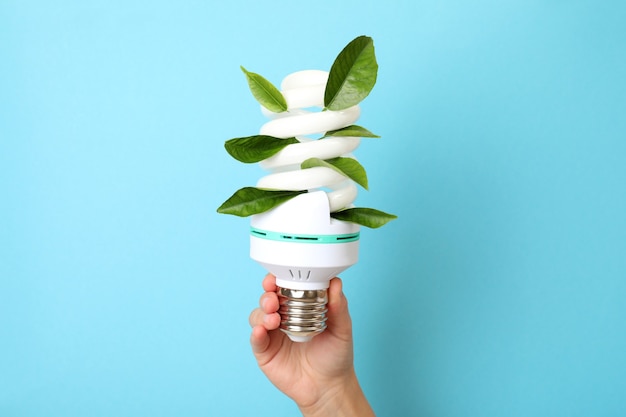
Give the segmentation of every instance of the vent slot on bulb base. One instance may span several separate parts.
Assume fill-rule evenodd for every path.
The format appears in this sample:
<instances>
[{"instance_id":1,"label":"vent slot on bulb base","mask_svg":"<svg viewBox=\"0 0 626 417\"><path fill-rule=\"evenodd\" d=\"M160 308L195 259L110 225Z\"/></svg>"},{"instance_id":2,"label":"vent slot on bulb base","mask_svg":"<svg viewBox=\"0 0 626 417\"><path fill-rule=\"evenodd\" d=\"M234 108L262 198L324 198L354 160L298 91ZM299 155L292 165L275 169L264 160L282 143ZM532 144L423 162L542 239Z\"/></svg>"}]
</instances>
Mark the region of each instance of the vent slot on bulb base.
<instances>
[{"instance_id":1,"label":"vent slot on bulb base","mask_svg":"<svg viewBox=\"0 0 626 417\"><path fill-rule=\"evenodd\" d=\"M278 287L277 291L279 299L279 313L281 317L280 330L287 334L290 339L297 342L304 342L310 340L316 335L324 331L326 327L327 299L327 289L315 290L295 290L287 288Z\"/></svg>"},{"instance_id":2,"label":"vent slot on bulb base","mask_svg":"<svg viewBox=\"0 0 626 417\"><path fill-rule=\"evenodd\" d=\"M293 280L305 281L309 281L309 280L311 276L311 270L295 270L289 269L289 272Z\"/></svg>"}]
</instances>

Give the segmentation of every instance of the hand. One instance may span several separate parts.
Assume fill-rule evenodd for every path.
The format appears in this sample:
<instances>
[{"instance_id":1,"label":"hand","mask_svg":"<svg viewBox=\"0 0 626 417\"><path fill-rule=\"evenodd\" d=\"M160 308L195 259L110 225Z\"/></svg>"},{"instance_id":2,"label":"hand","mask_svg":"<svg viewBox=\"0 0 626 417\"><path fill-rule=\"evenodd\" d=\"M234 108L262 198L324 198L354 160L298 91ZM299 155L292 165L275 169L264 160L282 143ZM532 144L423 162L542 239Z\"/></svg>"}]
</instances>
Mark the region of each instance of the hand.
<instances>
[{"instance_id":1,"label":"hand","mask_svg":"<svg viewBox=\"0 0 626 417\"><path fill-rule=\"evenodd\" d=\"M347 301L342 291L342 281L338 278L332 278L328 292L327 329L308 342L302 343L292 342L280 329L279 303L274 275L268 274L263 281L263 287L266 292L261 296L260 306L250 314L250 323L252 327L251 346L260 368L276 387L296 402L304 416L354 416L365 417L374 415L359 385L353 366L353 352L352 327Z\"/></svg>"}]
</instances>

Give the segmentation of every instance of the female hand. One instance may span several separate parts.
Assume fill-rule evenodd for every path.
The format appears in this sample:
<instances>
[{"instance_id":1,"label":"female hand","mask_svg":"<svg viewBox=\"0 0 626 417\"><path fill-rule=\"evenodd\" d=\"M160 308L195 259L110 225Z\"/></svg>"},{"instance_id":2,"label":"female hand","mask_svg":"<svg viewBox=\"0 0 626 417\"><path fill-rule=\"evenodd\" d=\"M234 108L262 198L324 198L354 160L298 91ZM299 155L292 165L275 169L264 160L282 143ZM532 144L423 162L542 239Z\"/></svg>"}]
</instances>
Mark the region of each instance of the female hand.
<instances>
[{"instance_id":1,"label":"female hand","mask_svg":"<svg viewBox=\"0 0 626 417\"><path fill-rule=\"evenodd\" d=\"M374 415L359 385L353 366L353 348L351 319L348 310L348 303L342 291L342 281L338 278L332 278L328 292L327 329L308 342L301 343L293 342L279 329L280 317L278 313L279 306L275 277L269 273L263 280L263 287L265 291L260 300L260 307L252 311L249 321L252 327L251 346L259 366L271 382L280 390L295 401L304 416L354 416L365 417Z\"/></svg>"}]
</instances>

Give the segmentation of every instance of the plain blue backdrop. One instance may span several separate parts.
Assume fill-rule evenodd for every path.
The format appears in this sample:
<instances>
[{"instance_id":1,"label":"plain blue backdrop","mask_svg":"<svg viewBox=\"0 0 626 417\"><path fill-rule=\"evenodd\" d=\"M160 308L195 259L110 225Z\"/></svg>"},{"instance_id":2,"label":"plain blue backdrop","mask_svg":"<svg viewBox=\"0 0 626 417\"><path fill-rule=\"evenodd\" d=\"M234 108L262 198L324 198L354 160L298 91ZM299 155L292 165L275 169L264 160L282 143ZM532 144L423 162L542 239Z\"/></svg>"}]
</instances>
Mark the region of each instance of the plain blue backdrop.
<instances>
[{"instance_id":1,"label":"plain blue backdrop","mask_svg":"<svg viewBox=\"0 0 626 417\"><path fill-rule=\"evenodd\" d=\"M356 203L396 213L400 218L380 230L363 230L360 262L342 275L354 318L357 372L375 410L383 416L626 416L626 24L626 6L620 1L275 1L22 1L0 0L0 416L294 416L298 409L263 377L249 352L247 316L259 299L264 270L248 258L248 220L218 215L214 209L238 187L255 184L261 169L234 162L223 149L224 140L257 133L264 120L239 68L241 64L278 84L284 75L299 69L328 69L339 50L356 35L373 36L380 68L377 86L363 104L360 123L383 137L364 141L356 153L370 175L370 192L361 191Z\"/></svg>"}]
</instances>

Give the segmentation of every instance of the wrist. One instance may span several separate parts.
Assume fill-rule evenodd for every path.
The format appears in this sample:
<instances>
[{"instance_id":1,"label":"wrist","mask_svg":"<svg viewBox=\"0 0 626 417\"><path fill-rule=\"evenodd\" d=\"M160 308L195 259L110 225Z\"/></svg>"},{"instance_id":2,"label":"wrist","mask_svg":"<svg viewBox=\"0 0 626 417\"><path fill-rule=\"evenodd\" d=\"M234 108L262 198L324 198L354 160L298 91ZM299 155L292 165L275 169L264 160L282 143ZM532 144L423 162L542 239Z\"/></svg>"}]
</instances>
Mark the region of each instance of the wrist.
<instances>
[{"instance_id":1,"label":"wrist","mask_svg":"<svg viewBox=\"0 0 626 417\"><path fill-rule=\"evenodd\" d=\"M304 417L374 417L375 415L366 398L353 371L346 378L335 386L329 388L320 399L313 404L306 406L299 406L301 412Z\"/></svg>"}]
</instances>

